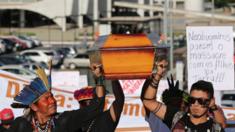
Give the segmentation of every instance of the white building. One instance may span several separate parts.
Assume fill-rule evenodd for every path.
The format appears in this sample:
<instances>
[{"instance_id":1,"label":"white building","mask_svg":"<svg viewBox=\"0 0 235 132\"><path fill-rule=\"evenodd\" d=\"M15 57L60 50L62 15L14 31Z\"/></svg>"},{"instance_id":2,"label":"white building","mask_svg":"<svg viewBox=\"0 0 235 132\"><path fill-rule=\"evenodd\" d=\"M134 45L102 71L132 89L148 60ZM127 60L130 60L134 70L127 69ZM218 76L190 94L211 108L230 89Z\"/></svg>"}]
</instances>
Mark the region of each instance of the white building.
<instances>
[{"instance_id":1,"label":"white building","mask_svg":"<svg viewBox=\"0 0 235 132\"><path fill-rule=\"evenodd\" d=\"M64 32L66 29L66 17L69 17L74 20L79 28L83 28L83 16L88 16L94 22L94 26L98 26L98 20L103 22L122 21L126 21L130 20L139 22L152 21L153 19L159 19L159 17L154 17L154 12L148 11L148 16L144 15L147 13L141 9L135 10L138 14L138 18L129 18L129 19L121 17L112 17L112 11L115 8L111 6L114 1L127 1L141 4L158 5L163 5L165 0L0 0L0 11L5 10L11 10L16 9L20 10L20 14L19 21L21 27L24 27L25 16L25 11L30 11L39 14L48 18L58 25ZM185 1L187 6L192 2L194 2L194 7L196 10L195 4L200 5L196 8L200 9L203 7L198 7L203 4L201 4L203 0L173 0L173 8L177 8L177 3L184 4ZM102 19L98 18L102 15Z\"/></svg>"}]
</instances>

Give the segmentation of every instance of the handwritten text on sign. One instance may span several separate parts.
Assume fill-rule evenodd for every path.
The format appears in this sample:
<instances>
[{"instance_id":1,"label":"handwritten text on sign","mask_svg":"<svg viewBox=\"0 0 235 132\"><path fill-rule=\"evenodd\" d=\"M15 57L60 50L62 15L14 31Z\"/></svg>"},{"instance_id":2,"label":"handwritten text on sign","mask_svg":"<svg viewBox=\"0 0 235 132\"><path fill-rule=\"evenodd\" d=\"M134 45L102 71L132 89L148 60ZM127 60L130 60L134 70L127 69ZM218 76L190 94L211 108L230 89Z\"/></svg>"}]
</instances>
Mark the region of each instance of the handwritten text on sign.
<instances>
[{"instance_id":1,"label":"handwritten text on sign","mask_svg":"<svg viewBox=\"0 0 235 132\"><path fill-rule=\"evenodd\" d=\"M232 27L187 27L187 46L188 72L188 76L189 88L195 82L199 80L203 80L210 81L213 83L215 89L220 90L229 90L234 89L234 74L233 51L233 31Z\"/></svg>"}]
</instances>

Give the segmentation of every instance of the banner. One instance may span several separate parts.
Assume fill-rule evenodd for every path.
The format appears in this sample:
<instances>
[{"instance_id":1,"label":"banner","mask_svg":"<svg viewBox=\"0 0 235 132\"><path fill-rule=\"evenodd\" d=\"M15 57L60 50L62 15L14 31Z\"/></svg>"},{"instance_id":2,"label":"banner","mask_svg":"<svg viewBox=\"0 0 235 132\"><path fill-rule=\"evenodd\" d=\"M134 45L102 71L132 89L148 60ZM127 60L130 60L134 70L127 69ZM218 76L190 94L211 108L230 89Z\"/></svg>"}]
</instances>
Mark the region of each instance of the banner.
<instances>
[{"instance_id":1,"label":"banner","mask_svg":"<svg viewBox=\"0 0 235 132\"><path fill-rule=\"evenodd\" d=\"M82 87L88 86L88 84L87 75L80 75L79 71L53 71L51 75L53 80L52 82L52 86L55 87L67 90L68 91L74 92L76 90Z\"/></svg>"},{"instance_id":2,"label":"banner","mask_svg":"<svg viewBox=\"0 0 235 132\"><path fill-rule=\"evenodd\" d=\"M123 91L125 95L125 96L129 97L129 96L133 97L134 96L140 96L141 91L141 87L142 88L145 81L145 79L134 79L132 80L119 80L120 83L123 89Z\"/></svg>"},{"instance_id":3,"label":"banner","mask_svg":"<svg viewBox=\"0 0 235 132\"><path fill-rule=\"evenodd\" d=\"M138 88L133 96L125 97L125 102L119 124L118 125L117 131L142 131L140 132L150 131L148 124L145 120L144 118L145 114L144 108L139 96L141 91L142 87L138 87ZM1 111L4 108L10 108L10 105L13 101L14 96L19 93L23 86L29 83L29 81L21 78L13 74L6 72L0 70L0 101L1 99L0 108ZM67 90L62 88L53 87L52 91L56 100L57 100L58 112L62 112L64 111L78 109L79 107L78 102L74 99L73 94L73 92ZM224 110L226 117L231 120L235 120L235 116L234 112L235 108L225 108ZM159 86L158 99L160 100L161 95L160 97L162 91L166 88L168 87L167 82L166 80L162 80ZM115 99L113 95L107 95L105 108L108 110L114 100ZM15 115L15 117L20 116L24 113L22 109L12 109ZM129 82L129 87L131 87L136 86Z\"/></svg>"},{"instance_id":4,"label":"banner","mask_svg":"<svg viewBox=\"0 0 235 132\"><path fill-rule=\"evenodd\" d=\"M186 31L187 39L187 51L188 73L188 87L190 88L192 84L199 80L204 80L212 82L215 90L230 90L234 89L234 68L233 55L234 51L233 38L233 27L207 27L187 27Z\"/></svg>"},{"instance_id":5,"label":"banner","mask_svg":"<svg viewBox=\"0 0 235 132\"><path fill-rule=\"evenodd\" d=\"M125 103L123 107L123 111L121 116L120 121L118 125L118 128L129 128L140 127L142 128L147 127L148 129L148 124L145 120L144 115L145 117L145 113L143 105L140 99L141 98L130 97L126 97L125 99ZM110 95L106 97L106 109L110 107L110 106L114 100L115 99L113 95Z\"/></svg>"},{"instance_id":6,"label":"banner","mask_svg":"<svg viewBox=\"0 0 235 132\"><path fill-rule=\"evenodd\" d=\"M142 88L145 81L145 79L137 79L135 80L119 80L120 83L123 89L124 93L126 97L139 97L141 93ZM161 95L161 94L164 90L168 88L168 85L167 80L160 80L158 90L158 95ZM158 96L159 99L160 96Z\"/></svg>"},{"instance_id":7,"label":"banner","mask_svg":"<svg viewBox=\"0 0 235 132\"><path fill-rule=\"evenodd\" d=\"M10 108L11 103L13 102L13 98L19 93L24 86L25 85L29 83L29 80L23 79L20 77L11 73L0 70L0 100L2 100L0 104L0 107L1 109L6 108ZM52 86L52 93L53 93L55 98L57 101L57 108L58 112L63 112L61 111L69 110L78 109L78 102L74 99L73 95L73 91L69 90L68 86L64 85L63 84L64 87L60 87L60 88ZM21 109L13 109L16 116L19 116L23 114L23 110ZM86 77L87 76L83 76L82 82L86 82L84 77ZM55 81L56 79L54 81L54 77L52 75L52 82ZM83 87L85 85L81 84L79 86ZM65 87L68 88L66 90Z\"/></svg>"},{"instance_id":8,"label":"banner","mask_svg":"<svg viewBox=\"0 0 235 132\"><path fill-rule=\"evenodd\" d=\"M16 94L20 92L20 91L23 87L25 85L29 83L29 80L24 79L13 74L0 70L0 99L1 101L0 106L0 110L2 110L4 108L11 108L11 106L10 106L13 101L13 99L16 95ZM21 109L13 109L13 111L16 117L17 116L22 115L23 110Z\"/></svg>"}]
</instances>

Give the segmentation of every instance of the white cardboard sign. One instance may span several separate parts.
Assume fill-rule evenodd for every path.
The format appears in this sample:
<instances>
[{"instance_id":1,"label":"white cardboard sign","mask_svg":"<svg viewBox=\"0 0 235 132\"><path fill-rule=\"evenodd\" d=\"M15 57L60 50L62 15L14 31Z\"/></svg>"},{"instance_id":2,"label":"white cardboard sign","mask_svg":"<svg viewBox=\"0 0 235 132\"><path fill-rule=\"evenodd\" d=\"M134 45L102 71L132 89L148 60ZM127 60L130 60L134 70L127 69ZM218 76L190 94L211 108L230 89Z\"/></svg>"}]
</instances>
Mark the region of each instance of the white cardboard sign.
<instances>
[{"instance_id":1,"label":"white cardboard sign","mask_svg":"<svg viewBox=\"0 0 235 132\"><path fill-rule=\"evenodd\" d=\"M232 27L227 26L223 27L187 27L186 31L187 39L187 51L188 73L188 87L190 88L192 84L199 80L204 80L212 82L215 90L230 90L234 89L234 71L233 52L234 48L233 43L233 31Z\"/></svg>"}]
</instances>

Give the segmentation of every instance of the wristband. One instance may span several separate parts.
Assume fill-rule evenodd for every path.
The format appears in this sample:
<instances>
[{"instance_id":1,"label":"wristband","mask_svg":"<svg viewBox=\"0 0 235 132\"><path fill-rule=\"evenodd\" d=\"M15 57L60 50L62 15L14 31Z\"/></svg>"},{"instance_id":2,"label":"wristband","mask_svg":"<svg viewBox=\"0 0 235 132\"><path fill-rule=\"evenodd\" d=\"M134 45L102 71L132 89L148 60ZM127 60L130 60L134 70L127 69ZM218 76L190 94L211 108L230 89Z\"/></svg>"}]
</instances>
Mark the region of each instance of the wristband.
<instances>
[{"instance_id":1,"label":"wristband","mask_svg":"<svg viewBox=\"0 0 235 132\"><path fill-rule=\"evenodd\" d=\"M154 81L152 82L158 83L162 77L163 76L157 73L153 74L152 74L150 78ZM153 76L158 75L159 76L159 80L155 79L155 77Z\"/></svg>"},{"instance_id":2,"label":"wristband","mask_svg":"<svg viewBox=\"0 0 235 132\"><path fill-rule=\"evenodd\" d=\"M96 85L100 86L104 86L105 77L104 76L100 76L96 78L95 81Z\"/></svg>"},{"instance_id":3,"label":"wristband","mask_svg":"<svg viewBox=\"0 0 235 132\"><path fill-rule=\"evenodd\" d=\"M162 103L159 103L156 107L152 112L155 114L159 111L162 105Z\"/></svg>"},{"instance_id":4,"label":"wristband","mask_svg":"<svg viewBox=\"0 0 235 132\"><path fill-rule=\"evenodd\" d=\"M158 83L155 83L153 80L150 84L150 86L154 88L154 89L158 89Z\"/></svg>"}]
</instances>

